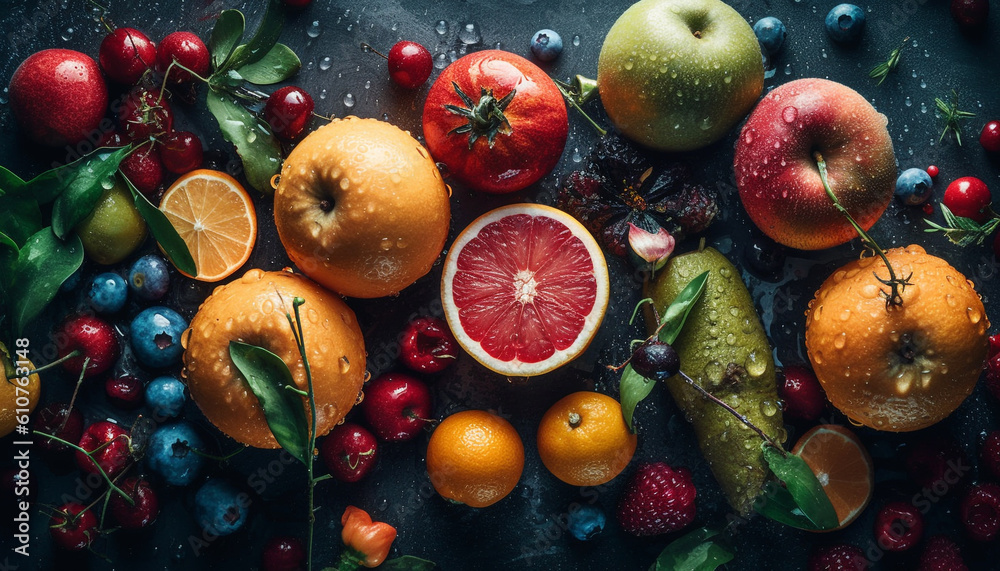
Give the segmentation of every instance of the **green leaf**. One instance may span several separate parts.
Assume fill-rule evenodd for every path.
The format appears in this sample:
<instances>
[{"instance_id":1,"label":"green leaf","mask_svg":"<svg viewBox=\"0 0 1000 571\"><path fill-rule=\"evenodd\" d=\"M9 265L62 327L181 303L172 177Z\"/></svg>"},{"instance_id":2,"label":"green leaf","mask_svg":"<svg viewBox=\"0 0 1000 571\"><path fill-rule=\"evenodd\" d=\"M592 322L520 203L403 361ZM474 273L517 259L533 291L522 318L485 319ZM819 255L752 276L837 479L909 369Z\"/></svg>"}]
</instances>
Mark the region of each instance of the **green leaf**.
<instances>
[{"instance_id":1,"label":"green leaf","mask_svg":"<svg viewBox=\"0 0 1000 571\"><path fill-rule=\"evenodd\" d=\"M244 65L238 69L239 74L249 82L260 85L270 85L284 81L295 75L301 67L301 62L297 55L286 45L278 43L262 58L256 62Z\"/></svg>"},{"instance_id":2,"label":"green leaf","mask_svg":"<svg viewBox=\"0 0 1000 571\"><path fill-rule=\"evenodd\" d=\"M11 313L16 336L20 335L28 324L38 316L57 294L62 283L79 268L83 261L83 247L79 237L73 233L68 240L60 240L48 226L30 237L20 250L11 281L16 287L11 288Z\"/></svg>"},{"instance_id":3,"label":"green leaf","mask_svg":"<svg viewBox=\"0 0 1000 571\"><path fill-rule=\"evenodd\" d=\"M436 564L431 561L408 555L406 555L386 561L379 567L383 570L412 571L428 571L436 568Z\"/></svg>"},{"instance_id":4,"label":"green leaf","mask_svg":"<svg viewBox=\"0 0 1000 571\"><path fill-rule=\"evenodd\" d=\"M59 169L59 181L64 185L53 205L52 218L52 229L58 237L64 238L72 231L74 227L91 213L105 191L113 186L115 174L121 162L130 153L131 147L124 147L113 151L98 151Z\"/></svg>"},{"instance_id":5,"label":"green leaf","mask_svg":"<svg viewBox=\"0 0 1000 571\"><path fill-rule=\"evenodd\" d=\"M631 365L626 365L620 381L620 399L622 408L623 416L628 427L634 432L633 418L635 409L639 403L648 396L656 385L655 381L650 380L635 372Z\"/></svg>"},{"instance_id":6,"label":"green leaf","mask_svg":"<svg viewBox=\"0 0 1000 571\"><path fill-rule=\"evenodd\" d=\"M224 70L235 48L243 37L245 26L245 18L239 10L225 10L220 15L212 31L208 46L212 58L213 70Z\"/></svg>"},{"instance_id":7,"label":"green leaf","mask_svg":"<svg viewBox=\"0 0 1000 571\"><path fill-rule=\"evenodd\" d=\"M246 178L254 188L263 193L271 193L270 179L281 170L281 153L280 146L267 125L260 121L258 117L239 104L229 99L224 94L208 89L207 100L208 109L216 118L225 139L235 145L237 152L241 157Z\"/></svg>"},{"instance_id":8,"label":"green leaf","mask_svg":"<svg viewBox=\"0 0 1000 571\"><path fill-rule=\"evenodd\" d=\"M266 10L260 25L254 35L246 45L240 46L234 50L232 57L225 65L225 69L239 69L246 65L257 62L264 58L276 44L282 30L285 15L282 0L269 0Z\"/></svg>"},{"instance_id":9,"label":"green leaf","mask_svg":"<svg viewBox=\"0 0 1000 571\"><path fill-rule=\"evenodd\" d=\"M177 269L191 276L197 276L197 269L196 264L185 241L179 235L165 214L155 206L122 174L122 177L125 181L133 196L134 203L139 213L144 219L151 234Z\"/></svg>"},{"instance_id":10,"label":"green leaf","mask_svg":"<svg viewBox=\"0 0 1000 571\"><path fill-rule=\"evenodd\" d=\"M5 234L0 230L0 245L5 245L12 249L15 253L19 251L19 247L17 243L11 238Z\"/></svg>"},{"instance_id":11,"label":"green leaf","mask_svg":"<svg viewBox=\"0 0 1000 571\"><path fill-rule=\"evenodd\" d=\"M0 196L18 190L26 184L25 181L11 171L0 165Z\"/></svg>"},{"instance_id":12,"label":"green leaf","mask_svg":"<svg viewBox=\"0 0 1000 571\"><path fill-rule=\"evenodd\" d=\"M19 198L11 196L0 196L0 229L20 246L24 244L29 238L43 228L42 215L37 203L33 200L26 198Z\"/></svg>"},{"instance_id":13,"label":"green leaf","mask_svg":"<svg viewBox=\"0 0 1000 571\"><path fill-rule=\"evenodd\" d=\"M247 382L263 408L268 425L277 442L293 456L308 465L309 433L303 397L284 387L296 388L289 369L282 359L273 353L260 347L236 341L230 341L229 346L230 357Z\"/></svg>"},{"instance_id":14,"label":"green leaf","mask_svg":"<svg viewBox=\"0 0 1000 571\"><path fill-rule=\"evenodd\" d=\"M768 518L802 529L826 531L839 527L839 519L823 487L804 460L797 455L784 453L764 442L763 455L773 473L784 483L784 487L772 482L765 486L764 493L755 504L754 509Z\"/></svg>"},{"instance_id":15,"label":"green leaf","mask_svg":"<svg viewBox=\"0 0 1000 571\"><path fill-rule=\"evenodd\" d=\"M12 192L8 196L32 200L42 205L57 199L64 193L73 194L61 208L67 213L62 216L70 216L69 208L81 200L79 194L84 193L84 203L91 194L96 194L97 198L92 201L91 210L105 190L100 184L108 176L108 172L113 173L121 161L128 153L130 146L117 149L101 148L71 163L53 168L40 174ZM56 228L57 234L63 228ZM67 220L63 219L60 223L65 224Z\"/></svg>"},{"instance_id":16,"label":"green leaf","mask_svg":"<svg viewBox=\"0 0 1000 571\"><path fill-rule=\"evenodd\" d=\"M706 527L702 527L687 534L671 542L660 554L652 567L650 571L713 571L722 565L734 559L734 553L719 543L719 531Z\"/></svg>"}]
</instances>

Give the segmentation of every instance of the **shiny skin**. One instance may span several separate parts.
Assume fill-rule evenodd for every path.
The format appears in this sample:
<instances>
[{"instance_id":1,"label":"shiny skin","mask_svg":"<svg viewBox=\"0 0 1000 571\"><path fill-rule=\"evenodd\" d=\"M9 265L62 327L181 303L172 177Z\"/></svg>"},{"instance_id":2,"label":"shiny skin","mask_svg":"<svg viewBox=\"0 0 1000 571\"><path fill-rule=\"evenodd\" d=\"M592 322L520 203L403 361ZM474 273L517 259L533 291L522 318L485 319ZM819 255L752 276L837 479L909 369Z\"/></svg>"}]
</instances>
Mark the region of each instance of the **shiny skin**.
<instances>
[{"instance_id":1,"label":"shiny skin","mask_svg":"<svg viewBox=\"0 0 1000 571\"><path fill-rule=\"evenodd\" d=\"M155 521L159 513L159 503L158 496L147 480L136 477L129 477L118 487L128 495L132 503L127 502L120 494L112 493L109 502L110 511L119 525L125 529L141 529L151 526Z\"/></svg>"},{"instance_id":2,"label":"shiny skin","mask_svg":"<svg viewBox=\"0 0 1000 571\"><path fill-rule=\"evenodd\" d=\"M137 83L144 73L155 64L157 53L156 45L143 33L135 29L122 27L110 32L101 42L98 60L101 68L110 79L120 84L131 85Z\"/></svg>"},{"instance_id":3,"label":"shiny skin","mask_svg":"<svg viewBox=\"0 0 1000 571\"><path fill-rule=\"evenodd\" d=\"M443 162L452 176L474 189L490 193L508 193L526 188L551 171L561 156L568 134L568 114L561 94L552 80L537 66L521 56L499 50L485 50L464 56L447 67L431 87L423 111L422 124L427 147L436 160ZM498 132L491 148L486 136L481 137L470 147L468 134L449 133L454 129L468 123L468 119L449 111L445 105L466 106L453 87L452 81L475 102L479 101L481 89L492 90L496 99L501 99L514 89L517 93L503 112L510 126L510 133Z\"/></svg>"},{"instance_id":4,"label":"shiny skin","mask_svg":"<svg viewBox=\"0 0 1000 571\"><path fill-rule=\"evenodd\" d=\"M372 381L365 387L365 399L360 405L366 421L380 439L388 441L398 441L409 440L415 437L429 424L432 413L432 402L430 390L425 383L409 375L400 373L387 373Z\"/></svg>"},{"instance_id":5,"label":"shiny skin","mask_svg":"<svg viewBox=\"0 0 1000 571\"><path fill-rule=\"evenodd\" d=\"M387 56L387 63L391 80L402 87L409 89L416 89L425 83L433 70L433 61L430 52L422 45L416 42L408 41L398 41L390 50Z\"/></svg>"},{"instance_id":6,"label":"shiny skin","mask_svg":"<svg viewBox=\"0 0 1000 571\"><path fill-rule=\"evenodd\" d=\"M271 127L275 135L284 140L289 141L297 139L303 132L311 117L314 107L313 98L304 90L296 86L285 86L272 93L266 101L264 109L264 118Z\"/></svg>"},{"instance_id":7,"label":"shiny skin","mask_svg":"<svg viewBox=\"0 0 1000 571\"><path fill-rule=\"evenodd\" d=\"M824 79L809 78L794 81L776 88L763 98L744 126L737 143L734 166L740 197L752 221L773 240L792 248L815 250L836 246L857 237L857 233L835 206L824 190L813 152L821 153L827 165L828 181L834 193L863 228L869 229L884 211L893 196L896 178L895 158L885 116L875 110L865 98L846 86Z\"/></svg>"},{"instance_id":8,"label":"shiny skin","mask_svg":"<svg viewBox=\"0 0 1000 571\"><path fill-rule=\"evenodd\" d=\"M115 362L120 354L120 345L114 329L105 321L91 315L81 315L68 318L54 336L59 348L58 356L62 358L78 349L80 354L62 362L62 368L72 375L79 375L87 358L90 358L84 377L90 378L107 371Z\"/></svg>"},{"instance_id":9,"label":"shiny skin","mask_svg":"<svg viewBox=\"0 0 1000 571\"><path fill-rule=\"evenodd\" d=\"M157 49L157 63L161 72L165 72L170 64L174 61L203 77L207 77L210 67L209 51L203 41L196 35L190 32L178 31L165 36ZM175 67L170 73L169 80L174 83L186 83L194 80L193 76L188 72Z\"/></svg>"},{"instance_id":10,"label":"shiny skin","mask_svg":"<svg viewBox=\"0 0 1000 571\"><path fill-rule=\"evenodd\" d=\"M100 534L97 517L92 509L88 509L80 503L71 502L61 506L51 517L49 521L49 529L53 542L60 548L71 551L81 551L87 548Z\"/></svg>"},{"instance_id":11,"label":"shiny skin","mask_svg":"<svg viewBox=\"0 0 1000 571\"><path fill-rule=\"evenodd\" d=\"M983 223L990 215L991 194L987 185L981 179L974 177L961 177L950 183L943 194L942 203L946 206L957 216L974 219L977 223Z\"/></svg>"},{"instance_id":12,"label":"shiny skin","mask_svg":"<svg viewBox=\"0 0 1000 571\"><path fill-rule=\"evenodd\" d=\"M327 437L321 440L319 447L319 454L330 473L338 480L344 482L356 482L364 478L375 466L378 455L378 447L375 435L363 426L349 421L335 427Z\"/></svg>"},{"instance_id":13,"label":"shiny skin","mask_svg":"<svg viewBox=\"0 0 1000 571\"><path fill-rule=\"evenodd\" d=\"M127 468L130 455L130 439L128 431L119 425L108 421L99 421L92 424L85 429L78 444L80 448L89 452L89 456L78 450L74 453L78 466L86 473L99 474L98 465L109 478L114 478Z\"/></svg>"},{"instance_id":14,"label":"shiny skin","mask_svg":"<svg viewBox=\"0 0 1000 571\"><path fill-rule=\"evenodd\" d=\"M140 246L146 236L147 228L146 223L135 207L132 195L121 180L117 180L111 189L106 190L92 212L74 229L80 238L87 256L92 260L100 264L108 265L120 262Z\"/></svg>"}]
</instances>

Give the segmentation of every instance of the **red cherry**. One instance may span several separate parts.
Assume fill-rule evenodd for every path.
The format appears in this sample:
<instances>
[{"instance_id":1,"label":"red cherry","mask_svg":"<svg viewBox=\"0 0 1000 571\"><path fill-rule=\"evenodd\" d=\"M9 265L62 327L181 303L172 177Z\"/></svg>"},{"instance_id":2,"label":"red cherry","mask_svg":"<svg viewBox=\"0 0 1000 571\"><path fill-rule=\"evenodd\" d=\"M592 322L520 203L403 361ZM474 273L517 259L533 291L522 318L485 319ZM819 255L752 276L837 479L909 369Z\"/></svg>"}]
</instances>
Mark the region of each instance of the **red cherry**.
<instances>
[{"instance_id":1,"label":"red cherry","mask_svg":"<svg viewBox=\"0 0 1000 571\"><path fill-rule=\"evenodd\" d=\"M826 401L825 394L815 374L809 368L798 366L789 366L784 368L784 383L779 386L779 396L784 403L784 413L795 420L813 421L819 419L825 409Z\"/></svg>"},{"instance_id":2,"label":"red cherry","mask_svg":"<svg viewBox=\"0 0 1000 571\"><path fill-rule=\"evenodd\" d=\"M140 142L156 136L164 135L172 130L173 113L165 95L161 99L159 91L140 88L134 88L126 97L118 112L119 126L130 140Z\"/></svg>"},{"instance_id":3,"label":"red cherry","mask_svg":"<svg viewBox=\"0 0 1000 571\"><path fill-rule=\"evenodd\" d=\"M122 528L129 529L139 529L148 527L154 523L159 513L159 504L157 495L147 480L136 477L128 477L118 487L129 496L133 503L128 502L119 494L113 491L110 498L109 505L112 514Z\"/></svg>"},{"instance_id":4,"label":"red cherry","mask_svg":"<svg viewBox=\"0 0 1000 571\"><path fill-rule=\"evenodd\" d=\"M163 138L159 154L165 168L169 171L176 174L184 174L200 167L203 161L203 150L201 141L195 134L187 131L175 131L170 133Z\"/></svg>"},{"instance_id":5,"label":"red cherry","mask_svg":"<svg viewBox=\"0 0 1000 571\"><path fill-rule=\"evenodd\" d=\"M110 79L121 84L130 85L136 84L142 76L156 61L157 52L155 44L143 33L131 28L117 28L106 36L102 41L99 50L99 63L101 68Z\"/></svg>"},{"instance_id":6,"label":"red cherry","mask_svg":"<svg viewBox=\"0 0 1000 571\"><path fill-rule=\"evenodd\" d=\"M366 422L380 439L388 441L400 441L412 439L425 427L429 424L432 410L430 390L425 383L407 374L395 373L388 373L372 381L365 389L365 397L361 405Z\"/></svg>"},{"instance_id":7,"label":"red cherry","mask_svg":"<svg viewBox=\"0 0 1000 571\"><path fill-rule=\"evenodd\" d=\"M128 410L136 408L141 405L144 399L144 386L141 380L131 375L127 375L115 378L109 378L105 383L105 391L107 396L111 403L120 408Z\"/></svg>"},{"instance_id":8,"label":"red cherry","mask_svg":"<svg viewBox=\"0 0 1000 571\"><path fill-rule=\"evenodd\" d=\"M416 89L425 83L431 74L433 67L433 62L431 54L425 47L418 43L410 41L400 41L393 46L387 55L390 78L397 84L407 89Z\"/></svg>"},{"instance_id":9,"label":"red cherry","mask_svg":"<svg viewBox=\"0 0 1000 571\"><path fill-rule=\"evenodd\" d=\"M989 208L991 201L990 191L983 181L975 177L962 177L949 184L943 196L942 203L946 206L957 216L970 218L982 224L990 216Z\"/></svg>"},{"instance_id":10,"label":"red cherry","mask_svg":"<svg viewBox=\"0 0 1000 571\"><path fill-rule=\"evenodd\" d=\"M303 567L306 555L302 542L298 538L287 536L276 536L269 540L264 548L262 560L262 571L297 571Z\"/></svg>"},{"instance_id":11,"label":"red cherry","mask_svg":"<svg viewBox=\"0 0 1000 571\"><path fill-rule=\"evenodd\" d=\"M59 507L56 513L51 516L49 523L49 530L55 544L61 548L73 551L80 551L90 546L99 533L97 519L92 510L88 510L81 504L74 502L70 502Z\"/></svg>"},{"instance_id":12,"label":"red cherry","mask_svg":"<svg viewBox=\"0 0 1000 571\"><path fill-rule=\"evenodd\" d=\"M399 360L408 368L415 371L426 373L436 373L443 370L456 361L458 353L458 345L446 322L442 319L431 317L420 317L409 323L402 334L400 341L401 349Z\"/></svg>"},{"instance_id":13,"label":"red cherry","mask_svg":"<svg viewBox=\"0 0 1000 571\"><path fill-rule=\"evenodd\" d=\"M79 467L87 473L98 473L97 465L104 470L108 477L113 478L123 471L127 466L130 453L130 440L128 432L119 425L106 421L99 421L87 427L78 443L79 447L91 453L92 458L77 450L75 456Z\"/></svg>"},{"instance_id":14,"label":"red cherry","mask_svg":"<svg viewBox=\"0 0 1000 571\"><path fill-rule=\"evenodd\" d=\"M152 197L164 179L164 165L160 154L150 144L135 150L124 159L119 166L122 173L135 187L139 192L148 197Z\"/></svg>"},{"instance_id":15,"label":"red cherry","mask_svg":"<svg viewBox=\"0 0 1000 571\"><path fill-rule=\"evenodd\" d=\"M269 96L264 108L264 117L277 137L289 141L296 139L300 136L309 120L314 108L313 100L306 91L296 86L287 86L277 90Z\"/></svg>"},{"instance_id":16,"label":"red cherry","mask_svg":"<svg viewBox=\"0 0 1000 571\"><path fill-rule=\"evenodd\" d=\"M992 120L985 124L982 130L979 141L982 147L989 152L994 153L1000 153L1000 121Z\"/></svg>"},{"instance_id":17,"label":"red cherry","mask_svg":"<svg viewBox=\"0 0 1000 571\"><path fill-rule=\"evenodd\" d=\"M173 61L204 78L210 70L210 58L208 49L202 40L196 35L190 32L181 31L169 34L161 42L157 50L157 62L160 71L165 73ZM194 78L189 72L176 67L170 71L168 80L175 84L191 82Z\"/></svg>"},{"instance_id":18,"label":"red cherry","mask_svg":"<svg viewBox=\"0 0 1000 571\"><path fill-rule=\"evenodd\" d=\"M347 422L335 427L330 433L320 444L320 454L327 468L336 479L345 482L356 482L362 479L374 468L378 454L376 437L368 430L362 426L351 422Z\"/></svg>"},{"instance_id":19,"label":"red cherry","mask_svg":"<svg viewBox=\"0 0 1000 571\"><path fill-rule=\"evenodd\" d=\"M927 167L926 171L931 178L935 178L938 176L939 172L939 168L935 165L931 165Z\"/></svg>"},{"instance_id":20,"label":"red cherry","mask_svg":"<svg viewBox=\"0 0 1000 571\"><path fill-rule=\"evenodd\" d=\"M120 353L119 341L113 329L107 322L92 316L83 315L68 319L56 334L55 339L59 346L59 359L78 349L80 354L63 362L62 366L68 372L74 375L79 375L86 358L91 358L84 376L88 378L98 375L108 370L117 359Z\"/></svg>"},{"instance_id":21,"label":"red cherry","mask_svg":"<svg viewBox=\"0 0 1000 571\"><path fill-rule=\"evenodd\" d=\"M57 437L67 442L77 443L82 435L84 419L81 413L76 409L70 409L68 403L53 402L47 405L35 413L33 423L34 430ZM62 452L70 449L70 447L55 440L39 437L34 443L47 452Z\"/></svg>"}]
</instances>

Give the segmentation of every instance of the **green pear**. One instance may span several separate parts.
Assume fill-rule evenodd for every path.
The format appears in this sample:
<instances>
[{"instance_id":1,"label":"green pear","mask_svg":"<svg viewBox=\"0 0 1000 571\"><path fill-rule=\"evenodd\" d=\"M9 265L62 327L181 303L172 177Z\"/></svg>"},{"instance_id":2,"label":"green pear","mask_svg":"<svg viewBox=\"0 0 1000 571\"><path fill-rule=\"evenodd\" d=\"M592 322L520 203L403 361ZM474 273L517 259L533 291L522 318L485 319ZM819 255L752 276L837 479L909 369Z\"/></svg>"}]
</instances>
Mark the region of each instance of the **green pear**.
<instances>
[{"instance_id":1,"label":"green pear","mask_svg":"<svg viewBox=\"0 0 1000 571\"><path fill-rule=\"evenodd\" d=\"M105 190L93 211L75 229L80 238L87 256L99 264L110 265L121 261L138 248L146 237L147 229L145 222L136 208L131 193L117 177L114 186Z\"/></svg>"}]
</instances>

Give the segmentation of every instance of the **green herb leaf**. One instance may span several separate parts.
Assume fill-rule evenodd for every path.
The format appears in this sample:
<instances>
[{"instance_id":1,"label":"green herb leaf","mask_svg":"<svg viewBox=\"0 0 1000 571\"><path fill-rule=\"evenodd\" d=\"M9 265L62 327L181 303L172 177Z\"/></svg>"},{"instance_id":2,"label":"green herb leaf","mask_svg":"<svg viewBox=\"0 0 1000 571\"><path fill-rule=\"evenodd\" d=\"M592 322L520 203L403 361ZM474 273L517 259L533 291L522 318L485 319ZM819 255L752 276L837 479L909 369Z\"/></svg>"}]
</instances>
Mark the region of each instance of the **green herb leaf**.
<instances>
[{"instance_id":1,"label":"green herb leaf","mask_svg":"<svg viewBox=\"0 0 1000 571\"><path fill-rule=\"evenodd\" d=\"M706 527L701 527L671 542L660 554L652 567L650 571L713 571L722 565L734 559L734 554L720 543L719 531Z\"/></svg>"},{"instance_id":2,"label":"green herb leaf","mask_svg":"<svg viewBox=\"0 0 1000 571\"><path fill-rule=\"evenodd\" d=\"M197 267L188 247L164 213L154 206L122 173L122 177L131 191L136 208L145 221L152 235L162 248L164 252L177 269L191 276L197 276Z\"/></svg>"},{"instance_id":3,"label":"green herb leaf","mask_svg":"<svg viewBox=\"0 0 1000 571\"><path fill-rule=\"evenodd\" d=\"M246 64L238 69L239 74L249 82L260 85L270 85L284 81L295 75L301 67L301 62L297 55L286 45L278 43L257 62Z\"/></svg>"},{"instance_id":4,"label":"green herb leaf","mask_svg":"<svg viewBox=\"0 0 1000 571\"><path fill-rule=\"evenodd\" d=\"M234 50L232 57L225 65L225 69L239 69L246 65L260 61L276 44L281 32L284 22L284 8L281 0L269 0L266 10L260 25L251 40L245 45L241 45Z\"/></svg>"},{"instance_id":5,"label":"green herb leaf","mask_svg":"<svg viewBox=\"0 0 1000 571\"><path fill-rule=\"evenodd\" d=\"M0 196L18 190L26 184L25 181L11 171L0 165Z\"/></svg>"},{"instance_id":6,"label":"green herb leaf","mask_svg":"<svg viewBox=\"0 0 1000 571\"><path fill-rule=\"evenodd\" d=\"M1000 227L1000 218L994 214L985 222L981 224L970 218L957 216L942 202L941 209L946 224L941 225L929 220L924 220L931 228L926 228L924 232L942 232L948 240L955 244L963 247L973 244L981 244Z\"/></svg>"},{"instance_id":7,"label":"green herb leaf","mask_svg":"<svg viewBox=\"0 0 1000 571\"><path fill-rule=\"evenodd\" d=\"M379 567L384 570L409 571L428 571L437 567L436 564L431 561L408 555L399 557L386 561Z\"/></svg>"},{"instance_id":8,"label":"green herb leaf","mask_svg":"<svg viewBox=\"0 0 1000 571\"><path fill-rule=\"evenodd\" d=\"M15 253L19 251L19 247L17 243L11 238L5 234L0 230L0 245L5 245L12 249Z\"/></svg>"},{"instance_id":9,"label":"green herb leaf","mask_svg":"<svg viewBox=\"0 0 1000 571\"><path fill-rule=\"evenodd\" d=\"M243 36L245 25L245 18L239 10L225 10L220 15L212 31L208 46L212 58L213 70L224 70L235 48Z\"/></svg>"},{"instance_id":10,"label":"green herb leaf","mask_svg":"<svg viewBox=\"0 0 1000 571\"><path fill-rule=\"evenodd\" d=\"M71 163L53 168L40 174L12 192L8 196L32 200L42 205L57 199L64 193L76 194L88 191L98 194L92 204L96 204L104 190L99 184L106 179L109 170L112 174L128 151L129 147L118 149L101 148ZM73 196L69 202L79 201L79 196ZM66 209L72 204L66 204L62 208ZM100 192L93 189L95 183Z\"/></svg>"},{"instance_id":11,"label":"green herb leaf","mask_svg":"<svg viewBox=\"0 0 1000 571\"><path fill-rule=\"evenodd\" d=\"M635 407L651 393L656 384L655 381L650 380L635 372L631 365L626 365L621 378L619 387L620 391L620 400L624 419L630 430L635 431L633 422Z\"/></svg>"},{"instance_id":12,"label":"green herb leaf","mask_svg":"<svg viewBox=\"0 0 1000 571\"><path fill-rule=\"evenodd\" d=\"M43 228L42 214L36 202L27 198L19 198L11 196L0 196L0 229L11 238L21 247L29 238Z\"/></svg>"},{"instance_id":13,"label":"green herb leaf","mask_svg":"<svg viewBox=\"0 0 1000 571\"><path fill-rule=\"evenodd\" d=\"M129 153L131 147L124 147L113 151L100 150L57 170L59 174L56 184L61 184L62 188L53 205L52 218L52 229L59 238L65 238L73 229L78 224L92 212L106 190L114 185L114 176L121 162Z\"/></svg>"},{"instance_id":14,"label":"green herb leaf","mask_svg":"<svg viewBox=\"0 0 1000 571\"><path fill-rule=\"evenodd\" d=\"M280 146L267 125L241 105L233 101L223 94L213 90L208 90L207 99L208 109L216 118L225 139L234 144L242 160L245 175L250 184L260 192L269 194L273 191L270 185L271 178L281 170L281 155Z\"/></svg>"},{"instance_id":15,"label":"green herb leaf","mask_svg":"<svg viewBox=\"0 0 1000 571\"><path fill-rule=\"evenodd\" d=\"M62 240L56 236L50 227L46 227L30 237L20 250L11 281L18 286L11 291L11 312L15 334L20 335L28 324L37 317L54 298L63 282L79 268L83 261L83 247L79 237L73 233L68 240Z\"/></svg>"},{"instance_id":16,"label":"green herb leaf","mask_svg":"<svg viewBox=\"0 0 1000 571\"><path fill-rule=\"evenodd\" d=\"M784 453L765 443L763 447L763 455L772 472L784 483L784 488L772 482L765 486L764 492L755 504L754 509L766 517L797 528L822 531L835 529L839 524L839 519L827 495L822 486L807 464L797 455Z\"/></svg>"},{"instance_id":17,"label":"green herb leaf","mask_svg":"<svg viewBox=\"0 0 1000 571\"><path fill-rule=\"evenodd\" d=\"M231 358L262 406L268 425L277 442L294 457L307 464L312 451L308 450L309 438L308 424L302 397L285 387L296 388L289 369L282 359L273 353L260 347L236 341L229 341L229 352Z\"/></svg>"}]
</instances>

